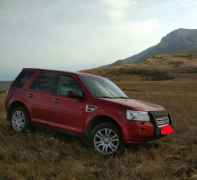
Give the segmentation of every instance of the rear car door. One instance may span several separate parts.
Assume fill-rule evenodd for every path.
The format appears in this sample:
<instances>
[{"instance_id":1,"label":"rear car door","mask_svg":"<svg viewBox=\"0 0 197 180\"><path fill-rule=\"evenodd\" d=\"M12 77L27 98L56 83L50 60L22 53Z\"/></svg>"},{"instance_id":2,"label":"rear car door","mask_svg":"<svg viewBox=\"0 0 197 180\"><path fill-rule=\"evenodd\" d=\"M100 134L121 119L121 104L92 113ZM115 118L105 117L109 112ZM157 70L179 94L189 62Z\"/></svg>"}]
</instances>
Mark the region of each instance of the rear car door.
<instances>
[{"instance_id":1,"label":"rear car door","mask_svg":"<svg viewBox=\"0 0 197 180\"><path fill-rule=\"evenodd\" d=\"M85 119L84 115L85 111L85 101L84 94L80 86L80 85L76 79L70 75L60 74L58 78L57 89L57 94L55 98L54 97L54 102L53 107L54 113L52 113L53 117L53 121L58 124L58 126L64 129L72 132L79 133L82 131L83 124ZM69 94L71 92L72 92L79 97L78 98L74 97L70 97Z\"/></svg>"},{"instance_id":2,"label":"rear car door","mask_svg":"<svg viewBox=\"0 0 197 180\"><path fill-rule=\"evenodd\" d=\"M43 123L51 125L50 123L51 121L51 117L52 107L55 90L56 80L57 74L53 72L48 72L42 71L44 72L40 72L33 82L30 89L28 96L29 100L29 102L31 105L31 109L32 121Z\"/></svg>"}]
</instances>

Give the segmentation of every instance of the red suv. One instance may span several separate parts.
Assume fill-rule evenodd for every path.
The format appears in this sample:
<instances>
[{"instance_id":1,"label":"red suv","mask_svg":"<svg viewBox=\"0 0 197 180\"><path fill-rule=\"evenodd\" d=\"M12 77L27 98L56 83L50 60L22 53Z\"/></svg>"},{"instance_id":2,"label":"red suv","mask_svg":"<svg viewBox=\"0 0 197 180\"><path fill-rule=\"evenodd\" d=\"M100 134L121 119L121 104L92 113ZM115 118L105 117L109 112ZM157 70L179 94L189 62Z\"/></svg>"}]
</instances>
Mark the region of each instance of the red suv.
<instances>
[{"instance_id":1,"label":"red suv","mask_svg":"<svg viewBox=\"0 0 197 180\"><path fill-rule=\"evenodd\" d=\"M172 121L168 112L161 106L129 98L123 91L107 78L83 73L76 73L36 69L29 69L25 68L18 76L11 86L8 92L5 104L7 112L7 117L13 129L18 132L23 132L30 128L32 124L41 124L70 133L78 135L84 138L88 143L94 147L96 151L105 155L116 153L121 149L123 144L132 144L141 143L174 133L172 126Z\"/></svg>"}]
</instances>

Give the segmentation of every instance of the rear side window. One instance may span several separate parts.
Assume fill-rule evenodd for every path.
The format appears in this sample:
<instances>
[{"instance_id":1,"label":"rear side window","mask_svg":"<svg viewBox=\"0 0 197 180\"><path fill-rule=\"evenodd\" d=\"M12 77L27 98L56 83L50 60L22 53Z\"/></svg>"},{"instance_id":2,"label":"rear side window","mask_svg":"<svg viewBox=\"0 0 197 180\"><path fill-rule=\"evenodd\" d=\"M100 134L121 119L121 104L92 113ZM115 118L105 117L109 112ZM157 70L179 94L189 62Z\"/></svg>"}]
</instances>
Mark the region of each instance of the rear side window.
<instances>
[{"instance_id":1,"label":"rear side window","mask_svg":"<svg viewBox=\"0 0 197 180\"><path fill-rule=\"evenodd\" d=\"M54 93L56 88L55 87L56 83L56 79L57 75L54 73L50 73L50 72L48 73L41 73L38 77L33 83L32 86L32 90L45 92Z\"/></svg>"},{"instance_id":2,"label":"rear side window","mask_svg":"<svg viewBox=\"0 0 197 180\"><path fill-rule=\"evenodd\" d=\"M11 86L15 87L20 88L24 87L25 83L29 81L27 80L30 80L33 74L33 72L28 70L23 70L16 79L13 83L13 85Z\"/></svg>"}]
</instances>

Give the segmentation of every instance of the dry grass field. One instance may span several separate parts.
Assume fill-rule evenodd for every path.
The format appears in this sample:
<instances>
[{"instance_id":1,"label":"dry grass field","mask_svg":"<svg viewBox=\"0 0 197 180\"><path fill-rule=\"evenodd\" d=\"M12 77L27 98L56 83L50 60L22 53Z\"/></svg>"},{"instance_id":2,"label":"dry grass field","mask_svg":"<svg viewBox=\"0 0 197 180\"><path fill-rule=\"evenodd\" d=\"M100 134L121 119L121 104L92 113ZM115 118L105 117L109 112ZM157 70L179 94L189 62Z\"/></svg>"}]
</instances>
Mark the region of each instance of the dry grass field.
<instances>
[{"instance_id":1,"label":"dry grass field","mask_svg":"<svg viewBox=\"0 0 197 180\"><path fill-rule=\"evenodd\" d=\"M115 157L103 157L82 145L79 139L39 128L32 132L25 134L17 134L8 127L5 118L5 113L3 108L4 94L0 94L0 180L68 180L133 180L179 180L186 179L193 180L197 179L197 82L197 72L183 73L178 74L177 68L174 68L176 79L161 81L151 81L144 80L143 76L136 74L123 73L119 69L110 74L110 70L92 70L92 73L101 74L110 77L124 89L127 93L131 97L153 102L163 105L169 110L174 120L174 126L176 130L176 134L170 137L141 145L134 145L127 147L124 153Z\"/></svg>"}]
</instances>

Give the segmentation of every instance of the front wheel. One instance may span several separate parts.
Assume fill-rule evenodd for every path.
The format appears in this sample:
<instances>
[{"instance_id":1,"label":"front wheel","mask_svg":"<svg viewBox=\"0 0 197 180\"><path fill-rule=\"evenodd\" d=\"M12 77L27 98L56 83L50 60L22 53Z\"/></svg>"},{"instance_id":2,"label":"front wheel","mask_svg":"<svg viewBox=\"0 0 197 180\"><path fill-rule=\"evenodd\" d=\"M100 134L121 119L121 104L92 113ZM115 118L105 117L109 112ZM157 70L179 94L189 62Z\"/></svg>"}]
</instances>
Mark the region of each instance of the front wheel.
<instances>
[{"instance_id":1,"label":"front wheel","mask_svg":"<svg viewBox=\"0 0 197 180\"><path fill-rule=\"evenodd\" d=\"M101 154L106 155L111 155L121 151L123 147L122 141L121 134L118 128L114 125L110 123L103 123L98 125L92 130L91 135L91 143L95 150Z\"/></svg>"}]
</instances>

